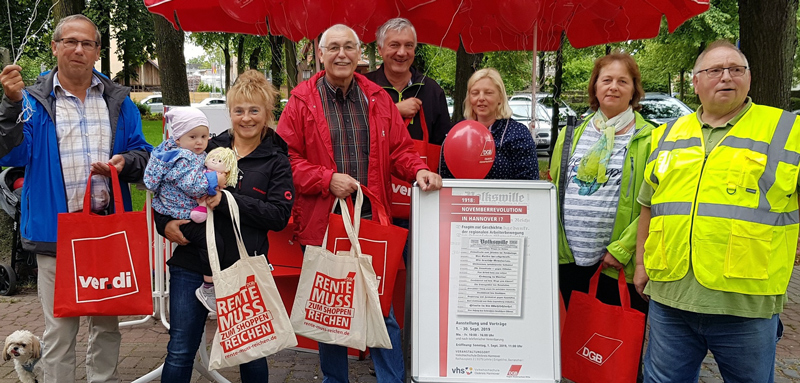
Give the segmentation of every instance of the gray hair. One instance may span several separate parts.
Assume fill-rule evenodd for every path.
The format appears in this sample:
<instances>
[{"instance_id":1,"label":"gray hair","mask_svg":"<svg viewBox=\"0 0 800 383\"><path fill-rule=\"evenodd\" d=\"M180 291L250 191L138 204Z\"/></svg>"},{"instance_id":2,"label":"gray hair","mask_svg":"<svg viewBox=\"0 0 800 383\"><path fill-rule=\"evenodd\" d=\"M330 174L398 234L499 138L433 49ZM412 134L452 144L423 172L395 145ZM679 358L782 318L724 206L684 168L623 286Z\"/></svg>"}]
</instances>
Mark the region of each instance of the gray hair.
<instances>
[{"instance_id":1,"label":"gray hair","mask_svg":"<svg viewBox=\"0 0 800 383\"><path fill-rule=\"evenodd\" d=\"M57 41L61 39L62 32L63 26L67 23L79 20L86 22L93 26L95 33L95 41L100 45L101 36L99 31L96 25L92 20L85 16L81 14L76 14L68 16L61 19L54 30L52 41Z\"/></svg>"},{"instance_id":2,"label":"gray hair","mask_svg":"<svg viewBox=\"0 0 800 383\"><path fill-rule=\"evenodd\" d=\"M377 46L382 47L384 43L386 36L387 31L393 31L400 32L406 29L410 29L413 35L415 48L417 44L417 34L415 29L412 23L408 19L402 18L393 18L388 21L381 26L376 33L376 38Z\"/></svg>"},{"instance_id":3,"label":"gray hair","mask_svg":"<svg viewBox=\"0 0 800 383\"><path fill-rule=\"evenodd\" d=\"M734 51L739 54L743 61L745 66L749 67L748 61L745 55L741 51L741 50L727 40L718 40L713 42L705 49L700 54L697 58L694 65L693 70L693 75L697 74L700 69L699 66L702 61L706 56L707 53L715 49L722 48L726 48Z\"/></svg>"},{"instance_id":4,"label":"gray hair","mask_svg":"<svg viewBox=\"0 0 800 383\"><path fill-rule=\"evenodd\" d=\"M328 33L332 31L338 32L345 31L349 31L355 38L357 47L360 47L361 42L357 34L353 29L346 25L342 24L335 24L323 32L322 36L320 37L319 46L320 49L326 49L326 42Z\"/></svg>"}]
</instances>

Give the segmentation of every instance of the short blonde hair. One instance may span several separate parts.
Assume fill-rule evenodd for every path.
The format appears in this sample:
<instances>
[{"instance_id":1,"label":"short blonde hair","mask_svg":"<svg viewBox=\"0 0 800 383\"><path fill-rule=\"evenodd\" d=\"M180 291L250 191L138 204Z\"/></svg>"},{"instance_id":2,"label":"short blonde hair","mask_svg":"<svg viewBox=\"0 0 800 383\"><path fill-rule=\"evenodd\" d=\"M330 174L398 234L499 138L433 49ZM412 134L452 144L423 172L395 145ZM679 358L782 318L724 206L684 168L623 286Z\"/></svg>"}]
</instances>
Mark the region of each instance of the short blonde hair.
<instances>
[{"instance_id":1,"label":"short blonde hair","mask_svg":"<svg viewBox=\"0 0 800 383\"><path fill-rule=\"evenodd\" d=\"M501 103L498 109L496 118L505 119L510 118L512 114L503 80L497 70L493 68L484 68L477 71L469 78L468 83L467 93L464 100L464 118L475 120L478 118L472 113L472 107L469 101L469 93L475 83L485 78L489 78L498 89L501 99Z\"/></svg>"},{"instance_id":2,"label":"short blonde hair","mask_svg":"<svg viewBox=\"0 0 800 383\"><path fill-rule=\"evenodd\" d=\"M262 140L265 137L267 128L274 129L274 124L275 120L274 116L275 102L278 93L274 86L270 83L262 73L256 70L251 69L244 72L237 79L235 83L228 92L227 97L227 104L229 111L239 103L247 102L263 106L267 114L266 121L266 126L261 135Z\"/></svg>"}]
</instances>

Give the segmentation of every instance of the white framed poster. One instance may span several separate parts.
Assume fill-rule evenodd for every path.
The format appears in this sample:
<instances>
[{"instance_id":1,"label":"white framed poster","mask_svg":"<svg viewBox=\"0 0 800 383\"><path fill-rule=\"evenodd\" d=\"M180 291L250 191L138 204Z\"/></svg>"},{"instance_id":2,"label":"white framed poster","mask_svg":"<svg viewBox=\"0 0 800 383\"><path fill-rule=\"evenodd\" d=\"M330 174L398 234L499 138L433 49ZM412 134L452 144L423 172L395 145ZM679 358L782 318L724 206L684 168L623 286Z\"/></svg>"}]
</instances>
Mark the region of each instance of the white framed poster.
<instances>
[{"instance_id":1,"label":"white framed poster","mask_svg":"<svg viewBox=\"0 0 800 383\"><path fill-rule=\"evenodd\" d=\"M504 381L560 382L560 356L558 302L558 281L556 189L550 182L542 181L445 180L439 192L422 192L415 186L412 192L411 247L411 377L414 382L498 382Z\"/></svg>"}]
</instances>

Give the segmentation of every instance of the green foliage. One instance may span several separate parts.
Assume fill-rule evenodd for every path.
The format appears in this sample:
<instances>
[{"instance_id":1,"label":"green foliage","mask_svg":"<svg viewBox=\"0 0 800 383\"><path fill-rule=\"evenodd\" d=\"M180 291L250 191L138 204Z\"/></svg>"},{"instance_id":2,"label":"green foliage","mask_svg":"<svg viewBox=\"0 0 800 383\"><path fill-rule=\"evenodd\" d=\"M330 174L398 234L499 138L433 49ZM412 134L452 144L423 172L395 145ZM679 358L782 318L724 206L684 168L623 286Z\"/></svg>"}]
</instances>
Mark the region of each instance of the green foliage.
<instances>
[{"instance_id":1,"label":"green foliage","mask_svg":"<svg viewBox=\"0 0 800 383\"><path fill-rule=\"evenodd\" d=\"M201 82L198 86L197 91L198 92L213 92L214 90L214 88L210 85Z\"/></svg>"},{"instance_id":2,"label":"green foliage","mask_svg":"<svg viewBox=\"0 0 800 383\"><path fill-rule=\"evenodd\" d=\"M525 51L503 51L499 52L489 52L484 55L482 67L492 67L498 70L503 80L508 94L513 94L514 92L522 90L530 86L531 82L532 60L532 53Z\"/></svg>"},{"instance_id":3,"label":"green foliage","mask_svg":"<svg viewBox=\"0 0 800 383\"><path fill-rule=\"evenodd\" d=\"M447 95L453 95L455 88L456 52L447 48L441 48L431 45L426 44L417 48L421 51L416 54L423 56L427 67L421 69L425 75L437 82Z\"/></svg>"},{"instance_id":4,"label":"green foliage","mask_svg":"<svg viewBox=\"0 0 800 383\"><path fill-rule=\"evenodd\" d=\"M116 53L118 58L123 65L123 69L117 73L117 77L134 80L136 75L136 68L145 63L147 59L155 56L155 36L152 16L147 10L142 1L138 0L109 0L105 1L92 1L86 14L98 24L103 20L107 20L111 26L111 37L116 39L117 47Z\"/></svg>"},{"instance_id":5,"label":"green foliage","mask_svg":"<svg viewBox=\"0 0 800 383\"><path fill-rule=\"evenodd\" d=\"M36 0L12 0L3 5L3 11L0 18L0 47L8 49L10 60L14 61L14 55L20 47L26 34L26 30L30 27L28 33L29 39L23 50L22 56L35 61L42 56L50 56L50 40L53 26L48 11L52 3L48 1L41 1L35 9ZM8 23L11 18L11 24Z\"/></svg>"},{"instance_id":6,"label":"green foliage","mask_svg":"<svg viewBox=\"0 0 800 383\"><path fill-rule=\"evenodd\" d=\"M206 54L200 56L191 58L187 60L187 64L196 65L200 69L210 69L212 68L212 64L210 58L210 56Z\"/></svg>"},{"instance_id":7,"label":"green foliage","mask_svg":"<svg viewBox=\"0 0 800 383\"><path fill-rule=\"evenodd\" d=\"M150 107L139 102L140 101L133 100L134 104L136 105L139 110L141 116L146 116L144 115L150 114Z\"/></svg>"}]
</instances>

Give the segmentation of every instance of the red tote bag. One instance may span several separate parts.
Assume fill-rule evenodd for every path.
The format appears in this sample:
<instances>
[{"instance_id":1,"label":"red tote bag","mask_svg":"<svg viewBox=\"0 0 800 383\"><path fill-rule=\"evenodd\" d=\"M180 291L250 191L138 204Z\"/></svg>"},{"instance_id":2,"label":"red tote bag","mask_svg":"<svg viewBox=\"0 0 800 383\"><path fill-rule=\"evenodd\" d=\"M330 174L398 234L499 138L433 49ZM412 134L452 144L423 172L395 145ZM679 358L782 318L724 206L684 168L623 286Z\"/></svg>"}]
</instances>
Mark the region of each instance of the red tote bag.
<instances>
[{"instance_id":1,"label":"red tote bag","mask_svg":"<svg viewBox=\"0 0 800 383\"><path fill-rule=\"evenodd\" d=\"M407 239L408 230L391 224L391 218L386 215L384 206L380 203L378 198L367 187L361 187L362 192L369 198L380 221L360 220L360 227L357 231L362 253L372 256L372 265L378 280L378 289L383 317L388 317L391 306L397 272L403 263L402 253ZM335 254L340 251L349 251L351 246L341 215L331 213L325 245L326 249ZM355 221L353 225L359 225Z\"/></svg>"},{"instance_id":2,"label":"red tote bag","mask_svg":"<svg viewBox=\"0 0 800 383\"><path fill-rule=\"evenodd\" d=\"M73 213L60 213L58 217L54 317L92 316L149 315L153 313L146 212L124 212L118 176L115 168L111 166L111 185L114 195L114 213L109 215L98 215L91 212L91 174L88 182L82 211Z\"/></svg>"},{"instance_id":3,"label":"red tote bag","mask_svg":"<svg viewBox=\"0 0 800 383\"><path fill-rule=\"evenodd\" d=\"M410 214L411 192L411 184L393 176L391 177L392 187L392 195L391 208L392 218L408 219ZM437 172L441 151L441 145L429 144L429 134L427 125L422 107L417 117L420 119L423 136L423 140L412 140L414 144L415 149L419 154L421 159L425 162L432 172ZM406 126L410 125L411 119L406 122Z\"/></svg>"},{"instance_id":4,"label":"red tote bag","mask_svg":"<svg viewBox=\"0 0 800 383\"><path fill-rule=\"evenodd\" d=\"M595 298L602 265L591 279L589 294L577 291L572 292L562 336L561 355L563 377L579 383L636 383L645 326L645 314L631 308L629 294L625 280L624 272L620 270L618 282L621 306L608 305Z\"/></svg>"}]
</instances>

